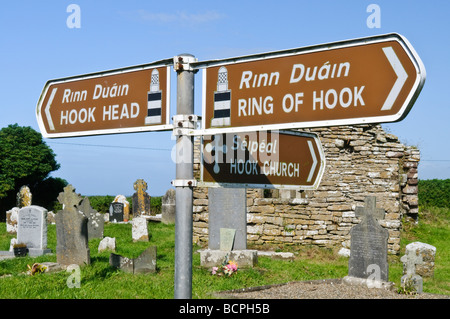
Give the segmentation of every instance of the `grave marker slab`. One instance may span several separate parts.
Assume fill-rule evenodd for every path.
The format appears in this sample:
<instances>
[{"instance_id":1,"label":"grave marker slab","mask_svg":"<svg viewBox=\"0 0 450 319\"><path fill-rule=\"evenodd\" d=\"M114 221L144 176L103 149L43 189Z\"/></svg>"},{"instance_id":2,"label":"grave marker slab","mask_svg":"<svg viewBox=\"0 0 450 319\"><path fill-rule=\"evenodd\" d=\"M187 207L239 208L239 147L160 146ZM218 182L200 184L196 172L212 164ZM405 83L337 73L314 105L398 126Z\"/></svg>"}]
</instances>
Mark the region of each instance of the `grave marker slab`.
<instances>
[{"instance_id":1,"label":"grave marker slab","mask_svg":"<svg viewBox=\"0 0 450 319\"><path fill-rule=\"evenodd\" d=\"M18 213L17 242L26 244L29 251L29 256L37 256L52 252L47 247L47 210L43 207L31 205L21 208Z\"/></svg>"},{"instance_id":2,"label":"grave marker slab","mask_svg":"<svg viewBox=\"0 0 450 319\"><path fill-rule=\"evenodd\" d=\"M56 251L58 263L64 266L75 264L79 265L90 264L90 252L88 244L88 219L77 211L76 205L77 207L81 200L81 196L75 192L75 190L72 185L69 185L64 188L64 192L60 193L57 200L62 204L64 208L56 214L56 224L57 244Z\"/></svg>"},{"instance_id":3,"label":"grave marker slab","mask_svg":"<svg viewBox=\"0 0 450 319\"><path fill-rule=\"evenodd\" d=\"M79 212L81 212L88 220L88 239L97 238L103 238L104 224L104 217L99 213L91 207L89 198L85 197L77 208Z\"/></svg>"},{"instance_id":4,"label":"grave marker slab","mask_svg":"<svg viewBox=\"0 0 450 319\"><path fill-rule=\"evenodd\" d=\"M362 217L361 222L350 230L351 240L349 267L348 276L366 279L374 279L378 281L388 281L387 243L389 235L388 231L378 224L378 220L384 218L384 209L376 209L376 197L370 196L365 198L365 207L356 207L355 213L358 217Z\"/></svg>"},{"instance_id":5,"label":"grave marker slab","mask_svg":"<svg viewBox=\"0 0 450 319\"><path fill-rule=\"evenodd\" d=\"M165 224L173 224L175 223L176 199L176 193L175 189L169 189L166 193L162 198L161 216L162 214L161 221Z\"/></svg>"},{"instance_id":6,"label":"grave marker slab","mask_svg":"<svg viewBox=\"0 0 450 319\"><path fill-rule=\"evenodd\" d=\"M231 251L233 248L234 240L236 232L236 229L224 228L220 228L220 250L225 251Z\"/></svg>"},{"instance_id":7,"label":"grave marker slab","mask_svg":"<svg viewBox=\"0 0 450 319\"><path fill-rule=\"evenodd\" d=\"M156 214L151 212L151 199L150 195L146 192L147 188L147 183L142 179L138 179L133 185L136 192L132 195L133 209L133 217L137 217L141 215L154 215Z\"/></svg>"},{"instance_id":8,"label":"grave marker slab","mask_svg":"<svg viewBox=\"0 0 450 319\"><path fill-rule=\"evenodd\" d=\"M124 219L124 204L119 202L113 202L112 204L111 202L109 213L109 221L112 222L122 222Z\"/></svg>"},{"instance_id":9,"label":"grave marker slab","mask_svg":"<svg viewBox=\"0 0 450 319\"><path fill-rule=\"evenodd\" d=\"M245 250L247 247L247 209L246 188L208 188L209 208L209 249L220 249L220 229L225 228L236 229L232 250Z\"/></svg>"},{"instance_id":10,"label":"grave marker slab","mask_svg":"<svg viewBox=\"0 0 450 319\"><path fill-rule=\"evenodd\" d=\"M143 217L134 217L132 221L132 238L134 242L141 241L149 241L147 219Z\"/></svg>"}]
</instances>

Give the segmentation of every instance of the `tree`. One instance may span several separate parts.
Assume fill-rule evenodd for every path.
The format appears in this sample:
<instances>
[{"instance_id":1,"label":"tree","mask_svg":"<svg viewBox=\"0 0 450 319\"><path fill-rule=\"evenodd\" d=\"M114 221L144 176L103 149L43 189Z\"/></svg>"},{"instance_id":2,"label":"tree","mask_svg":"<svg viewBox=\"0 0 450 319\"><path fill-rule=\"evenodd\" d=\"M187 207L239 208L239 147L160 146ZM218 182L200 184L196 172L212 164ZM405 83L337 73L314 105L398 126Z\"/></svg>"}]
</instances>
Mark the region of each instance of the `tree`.
<instances>
[{"instance_id":1,"label":"tree","mask_svg":"<svg viewBox=\"0 0 450 319\"><path fill-rule=\"evenodd\" d=\"M57 171L60 167L55 158L55 155L51 148L43 141L41 134L30 127L22 127L16 124L0 129L0 201L4 201L3 207L6 201L10 204L11 200L7 200L7 198L15 197L16 193L21 186L28 185L32 190L46 179L52 171Z\"/></svg>"}]
</instances>

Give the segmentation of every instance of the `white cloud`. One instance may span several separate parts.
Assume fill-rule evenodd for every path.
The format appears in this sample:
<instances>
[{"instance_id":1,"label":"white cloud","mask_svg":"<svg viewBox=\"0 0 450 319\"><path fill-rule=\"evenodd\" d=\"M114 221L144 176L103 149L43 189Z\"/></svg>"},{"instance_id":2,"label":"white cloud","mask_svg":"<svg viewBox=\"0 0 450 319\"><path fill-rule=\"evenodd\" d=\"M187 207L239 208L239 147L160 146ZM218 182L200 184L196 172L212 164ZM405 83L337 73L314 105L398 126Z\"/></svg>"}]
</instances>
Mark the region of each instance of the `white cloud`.
<instances>
[{"instance_id":1,"label":"white cloud","mask_svg":"<svg viewBox=\"0 0 450 319\"><path fill-rule=\"evenodd\" d=\"M190 13L182 11L171 13L151 12L147 10L139 10L129 14L142 21L147 21L161 23L163 24L172 23L187 25L193 26L210 22L222 19L225 17L224 15L215 11L207 11L203 13Z\"/></svg>"}]
</instances>

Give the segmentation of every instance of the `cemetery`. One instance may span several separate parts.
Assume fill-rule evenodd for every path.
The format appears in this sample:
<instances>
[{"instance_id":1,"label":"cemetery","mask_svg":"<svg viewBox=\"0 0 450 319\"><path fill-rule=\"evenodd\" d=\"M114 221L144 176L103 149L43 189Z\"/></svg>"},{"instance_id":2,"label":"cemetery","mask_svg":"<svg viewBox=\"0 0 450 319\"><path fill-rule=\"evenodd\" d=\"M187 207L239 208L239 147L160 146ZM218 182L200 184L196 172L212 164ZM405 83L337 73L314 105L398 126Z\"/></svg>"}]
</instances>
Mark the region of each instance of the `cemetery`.
<instances>
[{"instance_id":1,"label":"cemetery","mask_svg":"<svg viewBox=\"0 0 450 319\"><path fill-rule=\"evenodd\" d=\"M385 222L389 212L376 196L367 196L354 207L354 216L359 220L348 230L350 257L339 253L341 246L298 244L288 241L270 241L263 243L252 241L252 219L248 220L248 189L210 189L208 193L210 202L206 246L199 241L194 244L193 267L193 298L299 298L288 292L295 289L307 292L302 298L447 298L449 293L447 285L448 253L442 252L442 243L435 246L414 239L424 237L412 232L408 233L406 227L398 227L397 249L390 249L389 241L393 233ZM18 194L18 205L7 213L7 223L0 223L0 266L1 298L75 298L100 299L119 298L172 299L173 293L175 227L175 192L171 189L163 196L160 207L152 207L145 182L139 179L133 187L136 195L128 198L122 195L109 196L110 204L108 210L99 205L99 211L93 208L88 197L79 195L70 183L58 197L63 209L54 213L33 204L31 193L23 189ZM403 219L403 225L413 228L420 228L415 221L420 213L417 209L413 218ZM27 248L24 257L14 257L13 247L23 243ZM435 218L446 224L448 238L448 219L440 212ZM287 227L285 231L286 238L293 238L289 233L297 229ZM23 197L32 199L23 203ZM250 212L257 212L253 205ZM140 208L134 210L135 202Z\"/></svg>"}]
</instances>

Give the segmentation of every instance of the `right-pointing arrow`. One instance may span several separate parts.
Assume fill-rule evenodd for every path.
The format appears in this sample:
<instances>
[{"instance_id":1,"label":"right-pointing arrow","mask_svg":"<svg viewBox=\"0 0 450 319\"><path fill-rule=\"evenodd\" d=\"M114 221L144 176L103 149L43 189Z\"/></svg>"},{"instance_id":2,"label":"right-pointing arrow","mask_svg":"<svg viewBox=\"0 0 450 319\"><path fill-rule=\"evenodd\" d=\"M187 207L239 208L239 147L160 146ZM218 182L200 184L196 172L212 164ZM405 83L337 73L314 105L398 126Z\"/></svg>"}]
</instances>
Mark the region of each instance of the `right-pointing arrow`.
<instances>
[{"instance_id":1,"label":"right-pointing arrow","mask_svg":"<svg viewBox=\"0 0 450 319\"><path fill-rule=\"evenodd\" d=\"M51 105L57 90L57 88L54 88L51 93L51 95L47 103L45 108L45 112L48 122L50 130L55 130L55 128L51 117L50 110Z\"/></svg>"},{"instance_id":2,"label":"right-pointing arrow","mask_svg":"<svg viewBox=\"0 0 450 319\"><path fill-rule=\"evenodd\" d=\"M390 110L392 107L403 86L405 83L408 76L400 61L394 51L392 47L384 47L383 50L392 67L397 75L397 79L382 107L381 110Z\"/></svg>"},{"instance_id":3,"label":"right-pointing arrow","mask_svg":"<svg viewBox=\"0 0 450 319\"><path fill-rule=\"evenodd\" d=\"M318 162L314 150L311 140L310 142L309 140L307 141L310 151L313 160L313 164L310 170L308 177L307 182L310 182L311 181L314 174L315 170L316 167Z\"/></svg>"}]
</instances>

